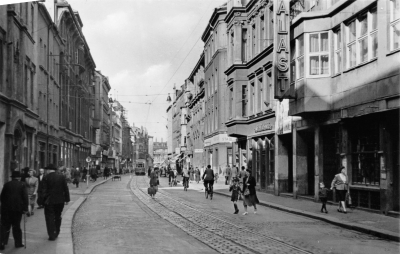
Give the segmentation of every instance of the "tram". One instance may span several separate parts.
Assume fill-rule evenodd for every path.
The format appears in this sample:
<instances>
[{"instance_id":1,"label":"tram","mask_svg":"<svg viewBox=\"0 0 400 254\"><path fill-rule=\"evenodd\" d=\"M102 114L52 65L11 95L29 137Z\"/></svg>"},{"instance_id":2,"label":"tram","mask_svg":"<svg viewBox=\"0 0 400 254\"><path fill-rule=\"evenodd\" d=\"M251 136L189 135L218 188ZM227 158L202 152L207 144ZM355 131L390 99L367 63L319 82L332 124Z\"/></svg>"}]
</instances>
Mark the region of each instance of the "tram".
<instances>
[{"instance_id":1,"label":"tram","mask_svg":"<svg viewBox=\"0 0 400 254\"><path fill-rule=\"evenodd\" d=\"M145 161L143 160L138 160L136 163L135 167L134 171L135 169L135 175L144 175L146 174Z\"/></svg>"}]
</instances>

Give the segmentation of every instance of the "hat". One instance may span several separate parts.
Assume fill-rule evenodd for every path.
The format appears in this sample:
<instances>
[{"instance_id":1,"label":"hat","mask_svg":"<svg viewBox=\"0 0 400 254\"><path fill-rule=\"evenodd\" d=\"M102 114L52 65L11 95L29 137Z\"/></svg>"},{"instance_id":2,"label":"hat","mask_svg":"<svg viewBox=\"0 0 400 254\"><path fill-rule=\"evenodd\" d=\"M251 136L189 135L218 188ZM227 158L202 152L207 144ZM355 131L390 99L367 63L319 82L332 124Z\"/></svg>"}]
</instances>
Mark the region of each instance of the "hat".
<instances>
[{"instance_id":1,"label":"hat","mask_svg":"<svg viewBox=\"0 0 400 254\"><path fill-rule=\"evenodd\" d=\"M51 170L57 170L57 169L54 164L48 164L48 166L44 169Z\"/></svg>"},{"instance_id":2,"label":"hat","mask_svg":"<svg viewBox=\"0 0 400 254\"><path fill-rule=\"evenodd\" d=\"M21 177L20 172L18 171L13 171L11 177L12 178L16 178Z\"/></svg>"}]
</instances>

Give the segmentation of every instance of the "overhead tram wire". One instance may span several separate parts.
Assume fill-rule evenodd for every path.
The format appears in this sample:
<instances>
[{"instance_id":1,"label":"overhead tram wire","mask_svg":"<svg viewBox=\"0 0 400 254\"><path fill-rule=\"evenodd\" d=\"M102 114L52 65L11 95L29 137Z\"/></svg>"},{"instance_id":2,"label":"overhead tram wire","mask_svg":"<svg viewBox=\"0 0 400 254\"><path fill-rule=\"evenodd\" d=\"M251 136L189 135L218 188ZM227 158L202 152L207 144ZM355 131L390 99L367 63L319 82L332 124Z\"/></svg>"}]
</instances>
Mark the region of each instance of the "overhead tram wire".
<instances>
[{"instance_id":1,"label":"overhead tram wire","mask_svg":"<svg viewBox=\"0 0 400 254\"><path fill-rule=\"evenodd\" d=\"M166 83L162 89L159 91L163 91L168 84L172 79L182 65L186 59L198 42L201 37L201 35L194 44L192 48L191 48L189 52L185 57L181 63L171 77ZM203 19L207 11L211 5L212 1L211 0L209 4L203 13L202 17L200 19L193 30L192 31L188 38L187 38L179 51L178 51L173 60L174 60L176 56L183 47L183 46L187 41L190 36L191 36L197 27ZM153 102L156 100L157 96L156 96L152 102Z\"/></svg>"}]
</instances>

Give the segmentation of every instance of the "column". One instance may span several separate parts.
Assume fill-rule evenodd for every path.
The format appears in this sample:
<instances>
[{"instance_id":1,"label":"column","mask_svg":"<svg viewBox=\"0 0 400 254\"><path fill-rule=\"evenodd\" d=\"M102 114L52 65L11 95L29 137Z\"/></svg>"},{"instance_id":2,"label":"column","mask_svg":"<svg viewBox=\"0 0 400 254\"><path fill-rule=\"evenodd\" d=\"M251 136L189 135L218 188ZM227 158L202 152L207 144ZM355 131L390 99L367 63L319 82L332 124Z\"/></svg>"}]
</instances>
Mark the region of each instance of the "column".
<instances>
[{"instance_id":1,"label":"column","mask_svg":"<svg viewBox=\"0 0 400 254\"><path fill-rule=\"evenodd\" d=\"M284 144L280 136L278 135L274 135L275 143L275 152L274 150L275 156L275 187L274 191L275 195L280 195L281 192L286 192L288 189L288 184L289 162L289 157L288 159L289 154L288 149Z\"/></svg>"},{"instance_id":2,"label":"column","mask_svg":"<svg viewBox=\"0 0 400 254\"><path fill-rule=\"evenodd\" d=\"M306 194L308 189L307 168L307 145L303 137L299 133L297 129L296 124L294 124L293 129L293 197L296 198L298 194Z\"/></svg>"},{"instance_id":3,"label":"column","mask_svg":"<svg viewBox=\"0 0 400 254\"><path fill-rule=\"evenodd\" d=\"M317 126L315 129L314 138L315 150L314 148L315 158L314 157L315 161L314 165L315 167L314 173L315 172L314 193L315 193L314 197L315 201L318 201L319 197L318 193L319 191L319 182L323 182L323 143L321 127Z\"/></svg>"}]
</instances>

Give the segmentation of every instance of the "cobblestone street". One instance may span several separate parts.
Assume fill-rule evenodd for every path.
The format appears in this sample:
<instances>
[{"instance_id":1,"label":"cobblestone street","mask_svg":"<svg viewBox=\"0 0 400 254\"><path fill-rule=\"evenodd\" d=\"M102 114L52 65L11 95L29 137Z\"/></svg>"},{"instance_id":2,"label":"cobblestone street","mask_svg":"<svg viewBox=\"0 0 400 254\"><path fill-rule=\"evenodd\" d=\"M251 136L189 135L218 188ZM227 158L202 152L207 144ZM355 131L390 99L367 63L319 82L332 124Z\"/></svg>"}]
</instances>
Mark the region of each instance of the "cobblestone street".
<instances>
[{"instance_id":1,"label":"cobblestone street","mask_svg":"<svg viewBox=\"0 0 400 254\"><path fill-rule=\"evenodd\" d=\"M397 243L383 240L375 237L337 227L327 223L310 219L276 210L263 207L258 207L258 214L253 214L251 207L247 216L232 214L233 208L229 198L223 196L215 195L213 200L205 199L200 184L193 183L186 193L181 187L172 188L168 187L166 178L160 178L161 186L154 200L147 195L148 177L135 177L131 179L125 175L120 182L109 182L97 188L77 212L73 225L74 248L76 253L183 253L262 253L397 253L399 247ZM240 203L239 208L243 210Z\"/></svg>"}]
</instances>

